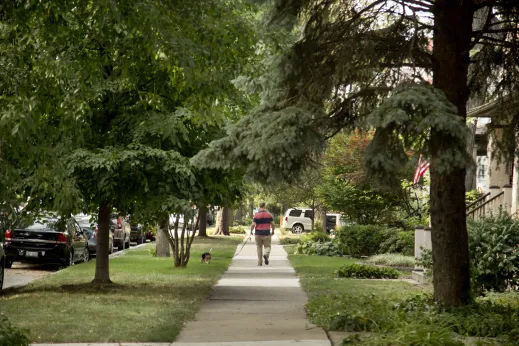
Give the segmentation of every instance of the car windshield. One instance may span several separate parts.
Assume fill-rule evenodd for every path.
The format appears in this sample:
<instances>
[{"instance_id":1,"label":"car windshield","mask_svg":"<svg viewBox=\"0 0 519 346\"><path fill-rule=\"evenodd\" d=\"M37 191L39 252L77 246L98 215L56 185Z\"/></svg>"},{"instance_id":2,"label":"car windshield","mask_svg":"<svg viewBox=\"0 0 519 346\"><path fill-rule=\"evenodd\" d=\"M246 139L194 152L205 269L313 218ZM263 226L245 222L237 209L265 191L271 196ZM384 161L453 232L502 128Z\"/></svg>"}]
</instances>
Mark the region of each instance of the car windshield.
<instances>
[{"instance_id":1,"label":"car windshield","mask_svg":"<svg viewBox=\"0 0 519 346\"><path fill-rule=\"evenodd\" d=\"M24 219L17 223L15 228L22 229L31 230L35 230L50 229L56 231L65 231L65 221L54 218L28 218Z\"/></svg>"}]
</instances>

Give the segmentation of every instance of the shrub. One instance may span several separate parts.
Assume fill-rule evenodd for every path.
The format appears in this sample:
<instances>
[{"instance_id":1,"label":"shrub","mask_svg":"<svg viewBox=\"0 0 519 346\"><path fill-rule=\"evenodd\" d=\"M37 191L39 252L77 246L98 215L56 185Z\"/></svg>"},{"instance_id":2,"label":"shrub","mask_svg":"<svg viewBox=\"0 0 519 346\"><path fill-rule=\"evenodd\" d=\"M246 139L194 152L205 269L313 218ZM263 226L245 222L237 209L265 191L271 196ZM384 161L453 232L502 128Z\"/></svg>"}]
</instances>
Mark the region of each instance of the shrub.
<instances>
[{"instance_id":1,"label":"shrub","mask_svg":"<svg viewBox=\"0 0 519 346\"><path fill-rule=\"evenodd\" d=\"M308 241L303 242L299 242L296 248L295 254L317 255L320 256L335 256L339 255L339 248L337 244L331 241L324 242Z\"/></svg>"},{"instance_id":2,"label":"shrub","mask_svg":"<svg viewBox=\"0 0 519 346\"><path fill-rule=\"evenodd\" d=\"M340 248L343 253L350 255L354 257L369 256L379 253L380 244L389 237L388 232L386 227L374 225L348 225L337 229L335 233Z\"/></svg>"},{"instance_id":3,"label":"shrub","mask_svg":"<svg viewBox=\"0 0 519 346\"><path fill-rule=\"evenodd\" d=\"M229 233L234 234L246 234L246 231L244 227L238 226L234 226L229 228Z\"/></svg>"},{"instance_id":4,"label":"shrub","mask_svg":"<svg viewBox=\"0 0 519 346\"><path fill-rule=\"evenodd\" d=\"M280 237L279 240L280 245L289 245L296 244L300 241L299 240L298 238L286 237Z\"/></svg>"},{"instance_id":5,"label":"shrub","mask_svg":"<svg viewBox=\"0 0 519 346\"><path fill-rule=\"evenodd\" d=\"M469 248L471 265L473 272L473 286L477 289L495 290L500 292L504 291L509 287L519 285L519 254L517 245L519 244L519 222L513 220L512 217L504 213L500 213L496 216L492 216L483 218L476 222L468 222Z\"/></svg>"},{"instance_id":6,"label":"shrub","mask_svg":"<svg viewBox=\"0 0 519 346\"><path fill-rule=\"evenodd\" d=\"M379 253L399 253L406 256L414 256L414 231L400 231L396 229L389 229L384 232L387 238L381 242L379 249Z\"/></svg>"},{"instance_id":7,"label":"shrub","mask_svg":"<svg viewBox=\"0 0 519 346\"><path fill-rule=\"evenodd\" d=\"M6 317L0 316L0 346L29 346L29 342L28 338L26 334L28 334L28 330L17 329L11 325L10 321L8 321Z\"/></svg>"},{"instance_id":8,"label":"shrub","mask_svg":"<svg viewBox=\"0 0 519 346\"><path fill-rule=\"evenodd\" d=\"M343 266L335 272L336 277L353 278L381 279L394 279L399 277L399 272L393 268L383 267L379 267L371 265L359 264L348 264Z\"/></svg>"},{"instance_id":9,"label":"shrub","mask_svg":"<svg viewBox=\"0 0 519 346\"><path fill-rule=\"evenodd\" d=\"M386 254L382 254L373 256L367 259L367 263L371 264L391 266L396 267L414 267L415 263L415 258L412 256L405 256L401 254L388 253Z\"/></svg>"},{"instance_id":10,"label":"shrub","mask_svg":"<svg viewBox=\"0 0 519 346\"><path fill-rule=\"evenodd\" d=\"M327 242L331 241L327 234L323 232L315 231L308 234L303 235L299 238L301 243L309 241L316 242Z\"/></svg>"},{"instance_id":11,"label":"shrub","mask_svg":"<svg viewBox=\"0 0 519 346\"><path fill-rule=\"evenodd\" d=\"M432 273L433 268L432 255L432 251L428 249L424 249L422 246L421 249L422 251L421 258L416 260L416 265L424 268L424 274L430 276L434 273Z\"/></svg>"},{"instance_id":12,"label":"shrub","mask_svg":"<svg viewBox=\"0 0 519 346\"><path fill-rule=\"evenodd\" d=\"M154 246L150 247L148 249L149 254L153 257L156 257L156 247Z\"/></svg>"},{"instance_id":13,"label":"shrub","mask_svg":"<svg viewBox=\"0 0 519 346\"><path fill-rule=\"evenodd\" d=\"M251 225L253 220L252 218L244 217L239 221L236 221L236 220L233 222L234 226L249 226Z\"/></svg>"}]
</instances>

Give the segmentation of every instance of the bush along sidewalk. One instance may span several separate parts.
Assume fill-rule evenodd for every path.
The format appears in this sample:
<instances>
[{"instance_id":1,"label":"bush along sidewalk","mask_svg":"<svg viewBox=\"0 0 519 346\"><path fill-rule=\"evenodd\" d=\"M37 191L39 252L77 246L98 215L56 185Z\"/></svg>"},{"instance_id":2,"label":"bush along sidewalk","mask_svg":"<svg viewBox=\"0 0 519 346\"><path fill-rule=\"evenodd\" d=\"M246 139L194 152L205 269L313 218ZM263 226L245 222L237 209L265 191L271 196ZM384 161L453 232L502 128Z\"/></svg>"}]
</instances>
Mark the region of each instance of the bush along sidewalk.
<instances>
[{"instance_id":1,"label":"bush along sidewalk","mask_svg":"<svg viewBox=\"0 0 519 346\"><path fill-rule=\"evenodd\" d=\"M336 277L341 278L355 278L378 279L397 279L399 276L399 272L393 268L383 267L379 267L371 265L359 264L348 264L343 266L335 272Z\"/></svg>"}]
</instances>

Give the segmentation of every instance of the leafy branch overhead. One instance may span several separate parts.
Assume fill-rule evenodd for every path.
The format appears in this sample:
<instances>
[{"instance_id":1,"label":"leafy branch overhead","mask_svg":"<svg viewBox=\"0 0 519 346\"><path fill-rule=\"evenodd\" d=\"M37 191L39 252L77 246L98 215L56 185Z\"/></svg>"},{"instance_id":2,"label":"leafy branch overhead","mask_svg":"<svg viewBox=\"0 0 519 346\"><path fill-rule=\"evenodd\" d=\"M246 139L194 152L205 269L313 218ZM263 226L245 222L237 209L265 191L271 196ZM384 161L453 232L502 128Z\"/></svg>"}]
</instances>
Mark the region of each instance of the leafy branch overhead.
<instances>
[{"instance_id":1,"label":"leafy branch overhead","mask_svg":"<svg viewBox=\"0 0 519 346\"><path fill-rule=\"evenodd\" d=\"M430 157L431 151L428 144L431 132L435 131L450 139L439 149L432 164L438 172L447 172L453 168L464 168L471 164L472 159L466 151L465 144L468 134L468 129L464 122L457 114L456 108L449 102L441 91L430 86L424 85L403 85L395 89L394 93L383 101L368 117L367 122L377 130L367 150L366 157L366 163L372 173L379 174L386 179L393 177L395 173L402 170L410 160L406 153L412 150L423 153L426 157Z\"/></svg>"}]
</instances>

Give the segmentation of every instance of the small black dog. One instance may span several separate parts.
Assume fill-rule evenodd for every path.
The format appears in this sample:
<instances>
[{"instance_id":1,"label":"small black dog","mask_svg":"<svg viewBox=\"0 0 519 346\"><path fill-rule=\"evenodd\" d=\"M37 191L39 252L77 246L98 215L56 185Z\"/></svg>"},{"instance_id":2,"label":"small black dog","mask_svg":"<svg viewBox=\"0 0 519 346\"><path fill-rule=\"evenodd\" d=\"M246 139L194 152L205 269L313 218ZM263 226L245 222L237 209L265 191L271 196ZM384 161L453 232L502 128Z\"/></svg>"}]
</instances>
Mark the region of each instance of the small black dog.
<instances>
[{"instance_id":1,"label":"small black dog","mask_svg":"<svg viewBox=\"0 0 519 346\"><path fill-rule=\"evenodd\" d=\"M204 263L209 264L211 260L211 256L210 252L207 252L203 253L201 258L201 262L206 262Z\"/></svg>"}]
</instances>

